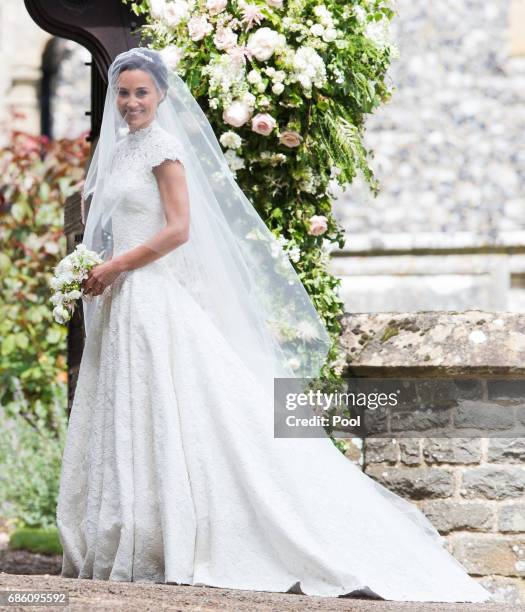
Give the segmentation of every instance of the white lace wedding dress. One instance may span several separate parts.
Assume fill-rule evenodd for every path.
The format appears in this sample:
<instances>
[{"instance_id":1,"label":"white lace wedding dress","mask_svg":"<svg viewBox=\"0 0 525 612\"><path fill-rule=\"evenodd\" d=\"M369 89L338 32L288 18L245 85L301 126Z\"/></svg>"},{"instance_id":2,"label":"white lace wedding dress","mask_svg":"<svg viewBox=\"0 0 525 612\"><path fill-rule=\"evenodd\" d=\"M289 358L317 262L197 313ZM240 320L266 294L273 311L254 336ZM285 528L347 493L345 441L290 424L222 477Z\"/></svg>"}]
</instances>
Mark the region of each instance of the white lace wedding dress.
<instances>
[{"instance_id":1,"label":"white lace wedding dress","mask_svg":"<svg viewBox=\"0 0 525 612\"><path fill-rule=\"evenodd\" d=\"M123 274L99 297L82 358L63 458L56 520L64 550L62 576L123 581L156 581L277 592L295 591L311 595L336 596L353 593L402 601L483 602L490 596L442 546L437 531L416 507L378 484L343 456L327 438L291 439L273 437L273 398L260 391L248 370L162 257L155 262ZM166 218L151 168L166 159L177 159L179 145L155 123L126 137L117 153L110 197L120 198L119 206L113 216L114 254L121 253L139 244L163 226Z\"/></svg>"}]
</instances>

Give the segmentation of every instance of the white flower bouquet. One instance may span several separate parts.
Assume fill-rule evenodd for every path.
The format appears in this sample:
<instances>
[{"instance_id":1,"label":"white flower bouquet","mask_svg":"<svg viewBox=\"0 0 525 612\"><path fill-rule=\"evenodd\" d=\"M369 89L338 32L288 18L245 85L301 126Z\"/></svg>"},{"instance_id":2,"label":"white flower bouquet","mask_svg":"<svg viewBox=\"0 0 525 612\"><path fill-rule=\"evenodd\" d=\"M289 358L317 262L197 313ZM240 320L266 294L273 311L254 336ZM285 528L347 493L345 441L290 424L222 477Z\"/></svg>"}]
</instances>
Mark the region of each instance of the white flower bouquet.
<instances>
[{"instance_id":1,"label":"white flower bouquet","mask_svg":"<svg viewBox=\"0 0 525 612\"><path fill-rule=\"evenodd\" d=\"M92 296L85 295L81 286L82 281L87 278L90 271L94 266L104 262L99 254L86 248L84 244L79 244L74 251L62 259L54 269L54 274L49 283L50 287L53 291L50 301L54 304L53 317L57 323L66 324L72 317L77 299L82 298L90 301Z\"/></svg>"}]
</instances>

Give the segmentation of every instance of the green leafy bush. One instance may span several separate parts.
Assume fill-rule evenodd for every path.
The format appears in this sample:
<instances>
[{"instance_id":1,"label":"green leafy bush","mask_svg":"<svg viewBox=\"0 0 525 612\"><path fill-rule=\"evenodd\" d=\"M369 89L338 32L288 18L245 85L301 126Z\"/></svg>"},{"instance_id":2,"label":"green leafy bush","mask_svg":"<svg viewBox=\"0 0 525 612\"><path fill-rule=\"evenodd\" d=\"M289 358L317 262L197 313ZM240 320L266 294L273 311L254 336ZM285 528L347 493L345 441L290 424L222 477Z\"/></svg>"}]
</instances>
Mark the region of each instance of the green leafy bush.
<instances>
[{"instance_id":1,"label":"green leafy bush","mask_svg":"<svg viewBox=\"0 0 525 612\"><path fill-rule=\"evenodd\" d=\"M0 513L20 526L49 527L55 523L56 496L66 421L67 392L66 329L53 321L48 282L53 268L66 253L63 219L65 199L80 187L89 148L84 138L53 142L15 131L8 146L0 150L0 240L2 244L0 261Z\"/></svg>"},{"instance_id":2,"label":"green leafy bush","mask_svg":"<svg viewBox=\"0 0 525 612\"><path fill-rule=\"evenodd\" d=\"M0 150L0 239L3 248L0 257L0 403L9 413L15 413L34 425L54 425L48 417L48 408L57 396L63 395L67 380L66 347L67 329L53 321L48 283L53 268L66 253L66 243L63 227L64 204L67 197L75 192L80 186L89 149L84 137L74 140L48 141L45 137L37 138L16 131L12 136L11 144Z\"/></svg>"}]
</instances>

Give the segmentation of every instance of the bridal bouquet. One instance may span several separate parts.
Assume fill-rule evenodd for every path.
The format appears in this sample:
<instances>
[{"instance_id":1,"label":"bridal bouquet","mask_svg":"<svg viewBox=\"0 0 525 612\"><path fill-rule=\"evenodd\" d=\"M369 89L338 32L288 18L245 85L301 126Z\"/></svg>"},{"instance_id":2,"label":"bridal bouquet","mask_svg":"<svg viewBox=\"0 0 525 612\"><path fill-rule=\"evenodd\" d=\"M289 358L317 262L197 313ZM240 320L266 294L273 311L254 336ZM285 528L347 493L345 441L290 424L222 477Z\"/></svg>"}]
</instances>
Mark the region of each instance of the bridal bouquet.
<instances>
[{"instance_id":1,"label":"bridal bouquet","mask_svg":"<svg viewBox=\"0 0 525 612\"><path fill-rule=\"evenodd\" d=\"M81 285L82 281L88 277L88 273L94 266L103 262L99 254L86 248L84 244L79 244L74 251L62 259L54 269L54 275L50 281L49 285L53 291L50 301L54 304L53 315L56 322L62 324L66 324L71 318L73 314L75 306L75 301L80 298L91 300L91 296L84 295Z\"/></svg>"}]
</instances>

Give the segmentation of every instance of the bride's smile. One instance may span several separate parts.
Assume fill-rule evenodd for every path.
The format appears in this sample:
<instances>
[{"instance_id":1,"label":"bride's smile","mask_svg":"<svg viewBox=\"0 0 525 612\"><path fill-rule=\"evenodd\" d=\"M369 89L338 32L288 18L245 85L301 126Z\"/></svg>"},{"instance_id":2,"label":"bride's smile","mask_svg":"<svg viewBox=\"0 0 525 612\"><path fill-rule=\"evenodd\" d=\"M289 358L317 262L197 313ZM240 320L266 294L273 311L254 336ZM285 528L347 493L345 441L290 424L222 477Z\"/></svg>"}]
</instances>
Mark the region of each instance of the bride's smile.
<instances>
[{"instance_id":1,"label":"bride's smile","mask_svg":"<svg viewBox=\"0 0 525 612\"><path fill-rule=\"evenodd\" d=\"M153 80L146 71L138 70L128 70L124 72L119 76L117 93L117 104L119 112L129 126L131 132L147 127L155 117L156 109L162 97Z\"/></svg>"}]
</instances>

